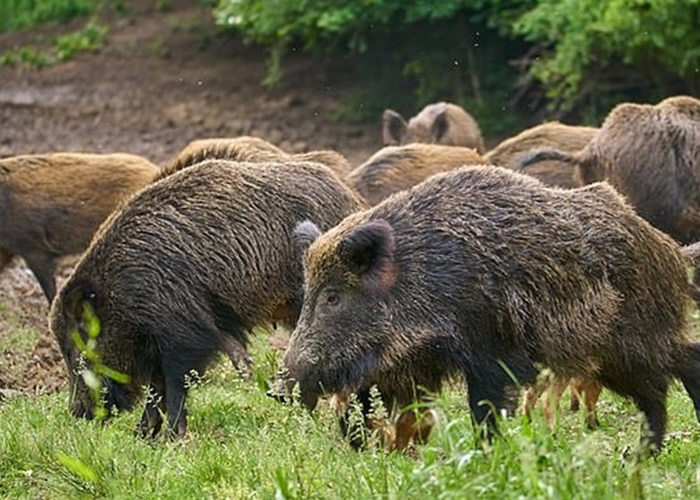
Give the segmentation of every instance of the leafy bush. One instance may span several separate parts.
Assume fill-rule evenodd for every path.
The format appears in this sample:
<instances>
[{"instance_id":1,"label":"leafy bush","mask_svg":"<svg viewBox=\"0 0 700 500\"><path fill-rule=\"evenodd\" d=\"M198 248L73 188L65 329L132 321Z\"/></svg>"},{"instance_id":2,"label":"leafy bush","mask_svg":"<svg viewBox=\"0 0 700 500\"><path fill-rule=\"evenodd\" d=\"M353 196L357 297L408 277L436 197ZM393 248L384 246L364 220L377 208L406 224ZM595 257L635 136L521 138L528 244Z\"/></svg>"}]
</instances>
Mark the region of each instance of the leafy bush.
<instances>
[{"instance_id":1,"label":"leafy bush","mask_svg":"<svg viewBox=\"0 0 700 500\"><path fill-rule=\"evenodd\" d=\"M532 74L547 86L547 94L558 106L569 108L588 93L633 89L642 85L650 90L655 87L668 88L674 79L679 87L696 90L700 75L700 0L608 0L540 0L534 8L520 17L513 26L513 31L531 41L546 46L543 57L534 61L531 67Z\"/></svg>"},{"instance_id":2,"label":"leafy bush","mask_svg":"<svg viewBox=\"0 0 700 500\"><path fill-rule=\"evenodd\" d=\"M43 22L52 21L66 21L76 16L90 14L98 5L100 0L1 0L0 5L0 31L11 31L30 27Z\"/></svg>"},{"instance_id":3,"label":"leafy bush","mask_svg":"<svg viewBox=\"0 0 700 500\"><path fill-rule=\"evenodd\" d=\"M73 58L77 53L85 51L96 51L102 48L108 31L108 27L95 21L88 21L82 28L56 37L52 46L46 49L40 49L30 46L25 46L9 51L0 54L0 65L11 65L22 64L32 67L40 68Z\"/></svg>"},{"instance_id":4,"label":"leafy bush","mask_svg":"<svg viewBox=\"0 0 700 500\"><path fill-rule=\"evenodd\" d=\"M389 85L379 82L380 74L388 75L389 81L403 80L398 89L411 87L411 109L433 98L451 99L478 108L510 109L515 105L525 114L542 109L546 97L552 110L567 111L579 106L579 115L595 121L609 109L609 101L627 98L651 100L670 93L698 93L700 77L700 0L440 0L254 0L219 0L215 13L217 22L271 48L273 56L268 82L275 82L281 76L280 59L286 47L293 45L316 54L352 54L358 71L375 75L371 84L382 96ZM351 102L343 112L359 108L358 104ZM374 99L353 99L371 103ZM367 114L372 105L362 107ZM384 59L379 68L375 62Z\"/></svg>"},{"instance_id":5,"label":"leafy bush","mask_svg":"<svg viewBox=\"0 0 700 500\"><path fill-rule=\"evenodd\" d=\"M108 28L104 25L91 21L84 25L80 30L57 37L55 47L57 58L62 61L70 59L77 53L83 51L95 51L102 48Z\"/></svg>"}]
</instances>

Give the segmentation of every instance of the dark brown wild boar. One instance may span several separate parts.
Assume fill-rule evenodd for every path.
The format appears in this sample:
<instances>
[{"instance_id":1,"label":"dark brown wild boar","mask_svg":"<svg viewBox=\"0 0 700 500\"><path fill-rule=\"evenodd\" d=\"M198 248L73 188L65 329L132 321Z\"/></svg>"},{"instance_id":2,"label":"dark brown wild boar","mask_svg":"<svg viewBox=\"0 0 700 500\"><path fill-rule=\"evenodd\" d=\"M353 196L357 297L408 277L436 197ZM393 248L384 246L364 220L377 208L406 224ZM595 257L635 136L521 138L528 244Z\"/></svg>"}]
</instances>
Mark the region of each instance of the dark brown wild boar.
<instances>
[{"instance_id":1,"label":"dark brown wild boar","mask_svg":"<svg viewBox=\"0 0 700 500\"><path fill-rule=\"evenodd\" d=\"M700 240L700 118L700 111L700 101L686 96L668 98L655 106L626 103L616 106L607 117L600 130L584 149L575 154L551 149L544 149L525 155L516 161L514 168L526 171L540 161L553 160L567 162L576 169L576 174L583 185L605 179L624 195L642 217L684 245Z\"/></svg>"},{"instance_id":2,"label":"dark brown wild boar","mask_svg":"<svg viewBox=\"0 0 700 500\"><path fill-rule=\"evenodd\" d=\"M36 277L49 303L55 295L55 270L59 257L81 253L88 245L99 225L123 200L151 181L158 172L158 167L142 157L128 154L102 154L57 153L37 155L21 155L0 160L0 271L16 255L23 258Z\"/></svg>"},{"instance_id":3,"label":"dark brown wild boar","mask_svg":"<svg viewBox=\"0 0 700 500\"><path fill-rule=\"evenodd\" d=\"M107 406L129 411L141 396L141 387L148 384L155 397L147 400L140 426L142 435L157 435L162 425L161 413L167 412L170 433L181 437L186 429L186 376L193 370L201 374L218 351L229 351L232 343L246 344L248 332L257 325L278 322L292 329L301 307L302 279L301 251L292 239L296 222L307 218L327 229L358 208L360 202L329 168L313 163L282 164L250 163L210 160L174 173L142 190L106 221L53 302L49 323L62 349L74 395L71 407L73 415L92 417L94 404L82 379L75 376L79 355L70 332L77 329L84 335L81 319L86 303L93 308L102 325L96 344L104 365L130 376L128 385L105 380Z\"/></svg>"},{"instance_id":4,"label":"dark brown wild boar","mask_svg":"<svg viewBox=\"0 0 700 500\"><path fill-rule=\"evenodd\" d=\"M347 177L348 183L372 205L377 204L395 192L407 189L435 174L455 169L467 165L482 164L486 161L471 148L416 143L400 146L390 146L382 148L365 162L350 172Z\"/></svg>"},{"instance_id":5,"label":"dark brown wild boar","mask_svg":"<svg viewBox=\"0 0 700 500\"><path fill-rule=\"evenodd\" d=\"M242 136L234 138L221 138L199 139L191 142L167 165L163 169L158 178L164 178L174 172L208 159L220 159L245 162L303 162L307 161L319 163L327 166L343 178L348 174L351 168L347 160L339 153L329 150L320 150L294 154L288 153L274 145L257 137L247 136Z\"/></svg>"},{"instance_id":6,"label":"dark brown wild boar","mask_svg":"<svg viewBox=\"0 0 700 500\"><path fill-rule=\"evenodd\" d=\"M492 408L509 408L513 375L521 384L533 385L540 365L551 368L555 375L591 379L633 400L648 420L653 448L661 449L666 423L665 395L671 378L680 378L691 398L700 421L700 344L690 342L686 333L689 300L685 258L675 242L640 218L618 193L605 182L574 190L550 189L535 179L500 168L477 166L436 175L412 189L398 194L371 209L353 214L325 234L308 221L297 228L301 246L308 246L304 259L304 305L284 360L291 382L298 381L304 403L313 409L321 393L344 394L357 391L361 402L367 401L369 388L376 385L390 408L404 408L414 400L419 387L438 392L447 376L462 375L467 383L469 403L475 422L497 428Z\"/></svg>"},{"instance_id":7,"label":"dark brown wild boar","mask_svg":"<svg viewBox=\"0 0 700 500\"><path fill-rule=\"evenodd\" d=\"M472 148L481 154L486 150L480 129L474 118L461 107L452 103L440 102L428 105L418 114L409 120L408 125L400 114L390 109L385 110L382 117L383 125L383 140L385 146L415 143L431 143Z\"/></svg>"},{"instance_id":8,"label":"dark brown wild boar","mask_svg":"<svg viewBox=\"0 0 700 500\"><path fill-rule=\"evenodd\" d=\"M581 150L588 144L598 130L598 128L566 125L558 122L547 122L528 129L511 138L506 139L484 155L486 161L496 166L508 167L517 157L532 150L545 147L573 153ZM569 188L579 187L573 176L573 170L569 163L558 161L545 161L537 163L524 172L548 185Z\"/></svg>"}]
</instances>

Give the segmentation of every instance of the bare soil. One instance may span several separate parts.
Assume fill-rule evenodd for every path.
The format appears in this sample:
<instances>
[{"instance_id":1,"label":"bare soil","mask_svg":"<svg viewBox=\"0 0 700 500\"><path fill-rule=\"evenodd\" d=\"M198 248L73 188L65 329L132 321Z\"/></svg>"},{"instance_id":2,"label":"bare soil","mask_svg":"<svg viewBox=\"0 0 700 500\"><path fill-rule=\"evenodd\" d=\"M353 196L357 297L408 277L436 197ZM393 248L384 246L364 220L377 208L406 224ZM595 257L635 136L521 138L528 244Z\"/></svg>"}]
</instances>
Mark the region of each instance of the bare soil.
<instances>
[{"instance_id":1,"label":"bare soil","mask_svg":"<svg viewBox=\"0 0 700 500\"><path fill-rule=\"evenodd\" d=\"M210 10L187 0L173 2L168 11L156 11L149 2L131 1L129 16L110 19L106 47L98 53L84 53L67 62L39 70L25 67L0 67L0 157L53 151L128 152L142 155L163 165L193 138L257 135L291 152L330 148L345 154L352 164L359 164L380 146L379 125L354 126L335 123L331 113L346 94L359 84L340 71L326 71L317 61L301 55L291 55L284 61L285 77L279 88L267 89L260 84L266 73L266 52L214 27ZM66 374L60 353L46 325L47 303L33 275L19 258L0 273L0 390L20 390L34 393L58 390L65 384ZM0 53L80 27L85 20L76 20L68 25L43 27L22 33L0 34ZM18 327L39 331L37 343L31 352L3 349L2 337ZM60 272L59 281L66 278L75 259L69 259Z\"/></svg>"}]
</instances>

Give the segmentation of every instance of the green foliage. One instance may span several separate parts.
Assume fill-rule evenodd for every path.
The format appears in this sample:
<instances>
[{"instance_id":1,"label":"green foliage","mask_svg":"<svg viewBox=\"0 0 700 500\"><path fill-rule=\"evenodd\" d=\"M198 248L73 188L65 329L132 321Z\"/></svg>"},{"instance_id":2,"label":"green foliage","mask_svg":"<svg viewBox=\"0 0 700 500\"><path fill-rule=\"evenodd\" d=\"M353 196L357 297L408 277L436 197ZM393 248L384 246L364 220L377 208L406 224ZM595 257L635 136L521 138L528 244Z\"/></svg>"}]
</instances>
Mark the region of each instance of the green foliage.
<instances>
[{"instance_id":1,"label":"green foliage","mask_svg":"<svg viewBox=\"0 0 700 500\"><path fill-rule=\"evenodd\" d=\"M55 49L58 60L64 61L70 59L77 53L84 51L97 51L103 47L105 37L108 31L107 26L91 21L86 24L78 31L57 37L55 44Z\"/></svg>"},{"instance_id":2,"label":"green foliage","mask_svg":"<svg viewBox=\"0 0 700 500\"><path fill-rule=\"evenodd\" d=\"M1 0L0 5L0 32L17 30L31 27L44 22L53 21L66 21L76 16L85 15L93 12L101 0Z\"/></svg>"},{"instance_id":3,"label":"green foliage","mask_svg":"<svg viewBox=\"0 0 700 500\"><path fill-rule=\"evenodd\" d=\"M618 84L632 89L639 84L638 79L650 87L663 85L669 77L700 81L700 0L612 0L604 2L599 0L540 0L532 10L524 14L514 25L514 32L533 42L542 44L550 49L532 65L532 73L547 86L547 94L559 106L569 108L581 98L582 93L605 91Z\"/></svg>"},{"instance_id":4,"label":"green foliage","mask_svg":"<svg viewBox=\"0 0 700 500\"><path fill-rule=\"evenodd\" d=\"M40 68L73 58L76 54L85 51L96 51L102 48L108 30L107 26L90 20L83 27L76 31L61 35L55 38L53 45L47 49L41 49L30 46L24 46L0 54L0 65L25 65Z\"/></svg>"},{"instance_id":5,"label":"green foliage","mask_svg":"<svg viewBox=\"0 0 700 500\"><path fill-rule=\"evenodd\" d=\"M526 74L542 84L552 110L567 111L579 106L580 114L595 122L615 101L626 98L652 100L670 93L697 93L700 87L700 0L418 0L411 2L398 0L219 0L215 13L218 24L241 32L245 37L271 47L273 55L268 81L278 81L281 75L281 51L290 45L319 55L353 55L356 71L375 74L363 96L353 96L338 112L338 117L355 121L377 117L376 95L387 96L385 89L399 78L402 83L391 93L393 100L400 89L410 88L407 106L413 110L432 99L448 99L471 106L470 111L483 108L488 99L490 108L505 108L517 123L516 111L533 114L524 104L541 108L540 87L530 85ZM482 127L488 131L505 131L510 125L490 116L494 123ZM376 53L382 54L384 62L378 66ZM404 103L385 102L395 108Z\"/></svg>"},{"instance_id":6,"label":"green foliage","mask_svg":"<svg viewBox=\"0 0 700 500\"><path fill-rule=\"evenodd\" d=\"M133 431L140 417L140 409L115 416L108 425L74 419L65 409L66 393L40 397L8 397L0 407L0 496L12 498L300 498L602 498L670 498L696 498L700 497L698 426L689 397L678 384L669 393L669 431L671 436L659 458L638 461L634 452L639 438L640 417L631 403L604 391L599 405L600 431L586 431L581 413L570 413L563 401L559 426L555 435L549 432L539 411L531 424L519 417L502 420L502 435L489 447L476 446L462 383L453 385L435 400L439 423L427 444L417 448L413 457L376 450L355 452L340 436L334 413L323 401L312 416L300 405L282 405L270 399L254 381L240 381L226 358L210 370L202 386L189 390L188 438L178 442L151 442L134 436ZM253 338L256 376L271 379L277 368L263 361L274 354L263 334Z\"/></svg>"}]
</instances>

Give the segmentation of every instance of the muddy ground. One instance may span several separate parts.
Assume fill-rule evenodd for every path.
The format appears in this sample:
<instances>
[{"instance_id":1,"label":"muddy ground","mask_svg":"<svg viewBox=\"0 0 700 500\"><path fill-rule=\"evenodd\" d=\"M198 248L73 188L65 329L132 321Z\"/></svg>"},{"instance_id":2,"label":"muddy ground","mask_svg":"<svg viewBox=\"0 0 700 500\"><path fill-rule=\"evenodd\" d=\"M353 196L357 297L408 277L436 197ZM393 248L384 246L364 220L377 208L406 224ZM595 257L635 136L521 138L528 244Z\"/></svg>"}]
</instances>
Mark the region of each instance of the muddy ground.
<instances>
[{"instance_id":1,"label":"muddy ground","mask_svg":"<svg viewBox=\"0 0 700 500\"><path fill-rule=\"evenodd\" d=\"M194 138L257 135L293 152L331 147L346 155L353 164L359 164L380 146L379 125L355 126L339 124L332 119L333 110L348 92L360 85L335 67L333 71L324 70L310 57L290 55L286 60L284 84L270 91L259 84L266 74L266 52L231 35L220 33L212 24L211 11L186 0L173 2L168 11L157 11L147 2L126 2L132 7L129 16L107 18L110 29L105 47L101 52L82 54L70 61L39 70L22 67L0 67L0 156L58 151L111 152L119 151L140 154L162 165L188 142ZM34 277L18 258L0 274L0 388L36 392L55 391L65 383L65 370L58 350L46 327L47 303ZM65 26L49 26L23 33L0 34L0 53L82 26L82 19ZM65 279L75 259L68 259L58 279ZM26 338L37 339L33 348L26 348ZM6 343L2 337L12 335L21 338Z\"/></svg>"}]
</instances>

